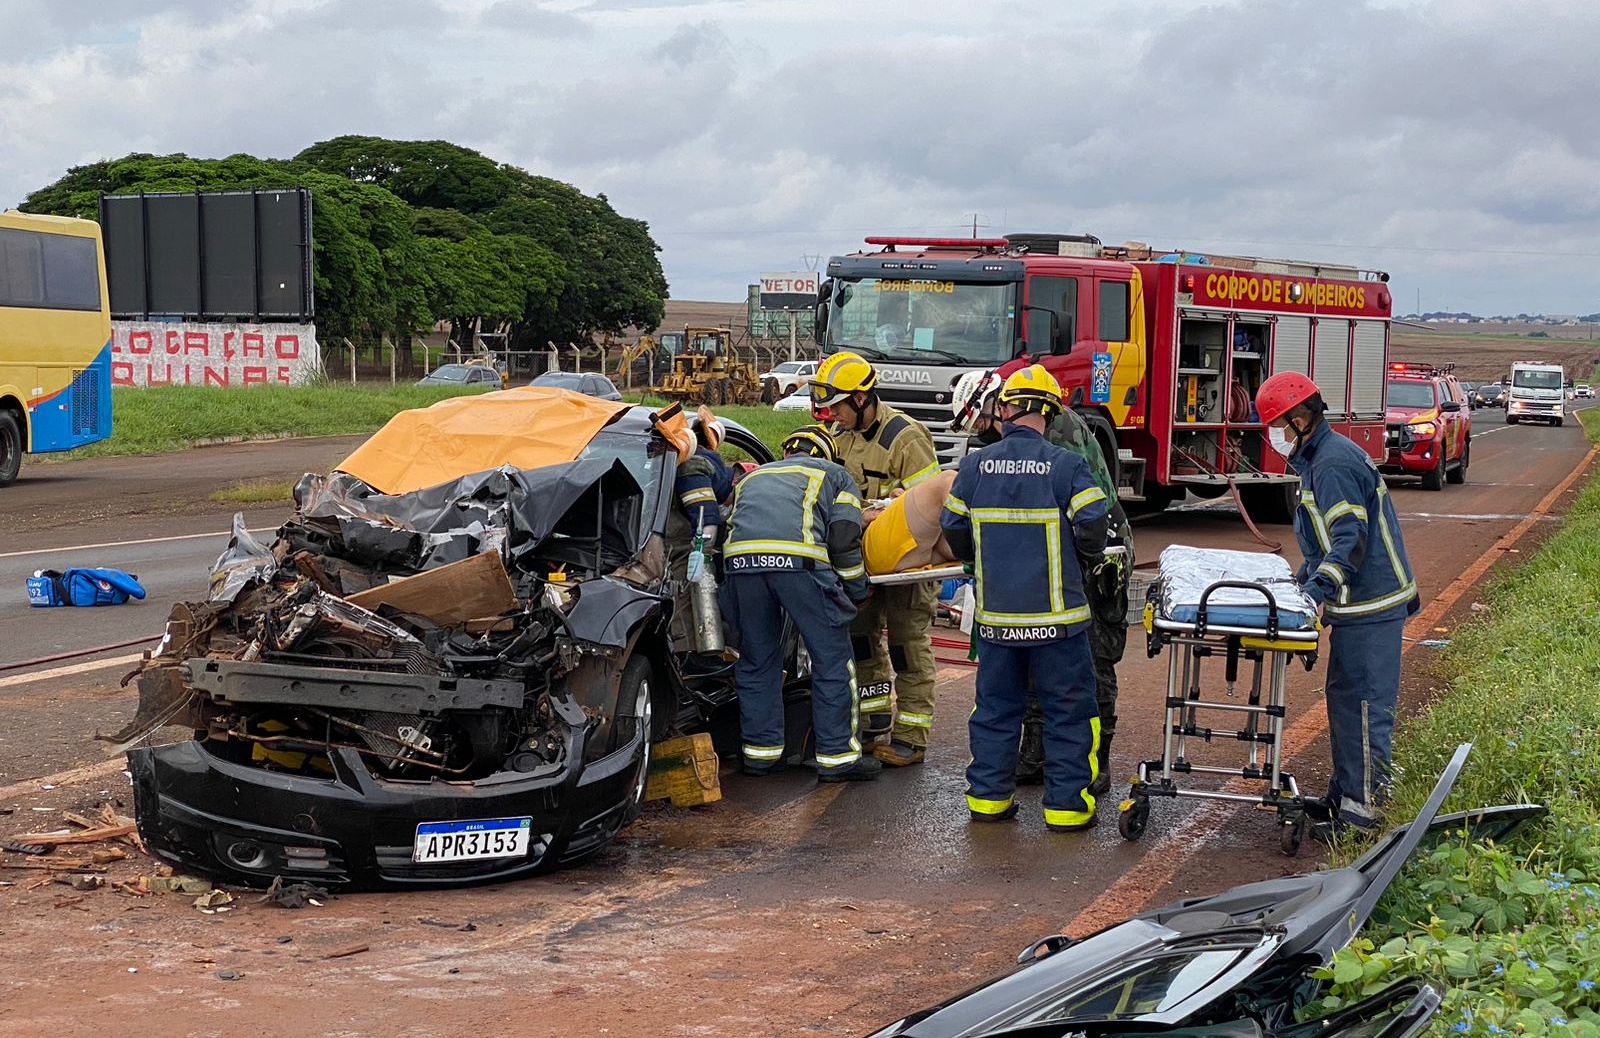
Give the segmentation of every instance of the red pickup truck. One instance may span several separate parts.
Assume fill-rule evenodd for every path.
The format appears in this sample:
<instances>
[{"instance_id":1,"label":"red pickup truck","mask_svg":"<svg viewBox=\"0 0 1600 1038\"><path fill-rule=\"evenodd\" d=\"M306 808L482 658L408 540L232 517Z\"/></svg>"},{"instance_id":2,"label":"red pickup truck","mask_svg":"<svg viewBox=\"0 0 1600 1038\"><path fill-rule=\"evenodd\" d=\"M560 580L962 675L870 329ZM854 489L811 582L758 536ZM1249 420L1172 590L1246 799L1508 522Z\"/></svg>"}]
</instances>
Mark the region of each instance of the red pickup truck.
<instances>
[{"instance_id":1,"label":"red pickup truck","mask_svg":"<svg viewBox=\"0 0 1600 1038\"><path fill-rule=\"evenodd\" d=\"M1387 405L1386 414L1387 456L1378 469L1386 475L1420 476L1423 489L1440 491L1445 483L1464 484L1470 460L1471 414L1466 394L1451 371L1452 365L1446 367L1399 362L1391 364L1387 381Z\"/></svg>"}]
</instances>

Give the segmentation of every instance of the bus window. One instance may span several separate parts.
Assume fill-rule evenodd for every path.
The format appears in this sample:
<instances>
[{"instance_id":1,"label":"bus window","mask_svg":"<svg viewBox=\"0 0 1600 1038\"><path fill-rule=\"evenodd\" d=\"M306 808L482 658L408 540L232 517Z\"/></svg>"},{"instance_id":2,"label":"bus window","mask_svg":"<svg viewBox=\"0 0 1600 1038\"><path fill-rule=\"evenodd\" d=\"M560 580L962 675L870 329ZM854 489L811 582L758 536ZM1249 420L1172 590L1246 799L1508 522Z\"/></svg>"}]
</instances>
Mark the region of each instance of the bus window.
<instances>
[{"instance_id":1,"label":"bus window","mask_svg":"<svg viewBox=\"0 0 1600 1038\"><path fill-rule=\"evenodd\" d=\"M0 213L0 487L17 479L23 453L65 451L107 438L111 431L111 333L99 226L90 221L38 216L9 211Z\"/></svg>"}]
</instances>

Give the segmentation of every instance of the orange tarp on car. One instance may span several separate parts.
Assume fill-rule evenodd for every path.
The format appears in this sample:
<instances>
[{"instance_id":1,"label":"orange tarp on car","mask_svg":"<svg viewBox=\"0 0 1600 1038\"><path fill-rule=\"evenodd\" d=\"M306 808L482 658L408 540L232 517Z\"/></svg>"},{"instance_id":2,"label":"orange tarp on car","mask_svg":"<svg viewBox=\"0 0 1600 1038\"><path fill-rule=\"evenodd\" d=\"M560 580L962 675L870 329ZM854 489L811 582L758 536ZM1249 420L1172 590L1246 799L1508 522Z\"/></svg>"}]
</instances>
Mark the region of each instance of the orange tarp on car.
<instances>
[{"instance_id":1,"label":"orange tarp on car","mask_svg":"<svg viewBox=\"0 0 1600 1038\"><path fill-rule=\"evenodd\" d=\"M546 387L522 387L501 392L452 398L422 409L405 410L394 417L339 465L337 470L353 475L383 494L404 494L507 465L519 469L531 469L575 460L599 430L632 405Z\"/></svg>"}]
</instances>

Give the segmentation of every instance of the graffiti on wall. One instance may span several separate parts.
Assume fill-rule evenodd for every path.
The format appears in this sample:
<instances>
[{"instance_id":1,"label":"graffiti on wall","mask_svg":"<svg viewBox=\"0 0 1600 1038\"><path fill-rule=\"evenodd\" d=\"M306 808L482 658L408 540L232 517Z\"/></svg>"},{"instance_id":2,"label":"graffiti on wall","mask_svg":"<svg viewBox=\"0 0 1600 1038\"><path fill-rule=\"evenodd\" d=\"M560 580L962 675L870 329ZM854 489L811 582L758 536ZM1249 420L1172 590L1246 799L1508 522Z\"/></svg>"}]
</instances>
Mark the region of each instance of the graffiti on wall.
<instances>
[{"instance_id":1,"label":"graffiti on wall","mask_svg":"<svg viewBox=\"0 0 1600 1038\"><path fill-rule=\"evenodd\" d=\"M269 323L187 323L112 321L112 382L118 386L192 385L226 387L304 384L320 371L320 354L313 324Z\"/></svg>"}]
</instances>

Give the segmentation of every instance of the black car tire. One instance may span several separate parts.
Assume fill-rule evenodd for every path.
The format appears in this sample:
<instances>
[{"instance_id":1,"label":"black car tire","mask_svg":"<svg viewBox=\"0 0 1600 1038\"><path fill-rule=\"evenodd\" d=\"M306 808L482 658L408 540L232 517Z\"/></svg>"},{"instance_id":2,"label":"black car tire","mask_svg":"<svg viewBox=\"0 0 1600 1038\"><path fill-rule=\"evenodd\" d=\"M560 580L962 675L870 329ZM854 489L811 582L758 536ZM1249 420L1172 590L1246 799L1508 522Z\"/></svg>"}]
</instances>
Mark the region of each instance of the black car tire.
<instances>
[{"instance_id":1,"label":"black car tire","mask_svg":"<svg viewBox=\"0 0 1600 1038\"><path fill-rule=\"evenodd\" d=\"M1445 485L1446 469L1446 460L1441 453L1434 468L1422 475L1421 486L1424 490L1433 491L1441 491Z\"/></svg>"},{"instance_id":2,"label":"black car tire","mask_svg":"<svg viewBox=\"0 0 1600 1038\"><path fill-rule=\"evenodd\" d=\"M1508 412L1505 416L1505 423L1509 425L1516 425L1518 421L1518 417Z\"/></svg>"},{"instance_id":3,"label":"black car tire","mask_svg":"<svg viewBox=\"0 0 1600 1038\"><path fill-rule=\"evenodd\" d=\"M13 414L7 411L0 411L0 487L9 485L17 479L20 471L23 449L22 431Z\"/></svg>"},{"instance_id":4,"label":"black car tire","mask_svg":"<svg viewBox=\"0 0 1600 1038\"><path fill-rule=\"evenodd\" d=\"M636 818L642 809L651 759L651 747L657 736L656 704L654 700L653 669L648 658L642 655L634 655L625 666L620 678L617 705L618 722L627 720L633 723L618 723L615 728L617 742L621 743L633 737L634 733L643 732L643 740L637 755L637 766L630 796L628 819Z\"/></svg>"},{"instance_id":5,"label":"black car tire","mask_svg":"<svg viewBox=\"0 0 1600 1038\"><path fill-rule=\"evenodd\" d=\"M1447 482L1453 485L1460 485L1466 482L1467 472L1470 462L1470 439L1463 447L1462 455L1457 465L1447 470L1446 477Z\"/></svg>"}]
</instances>

